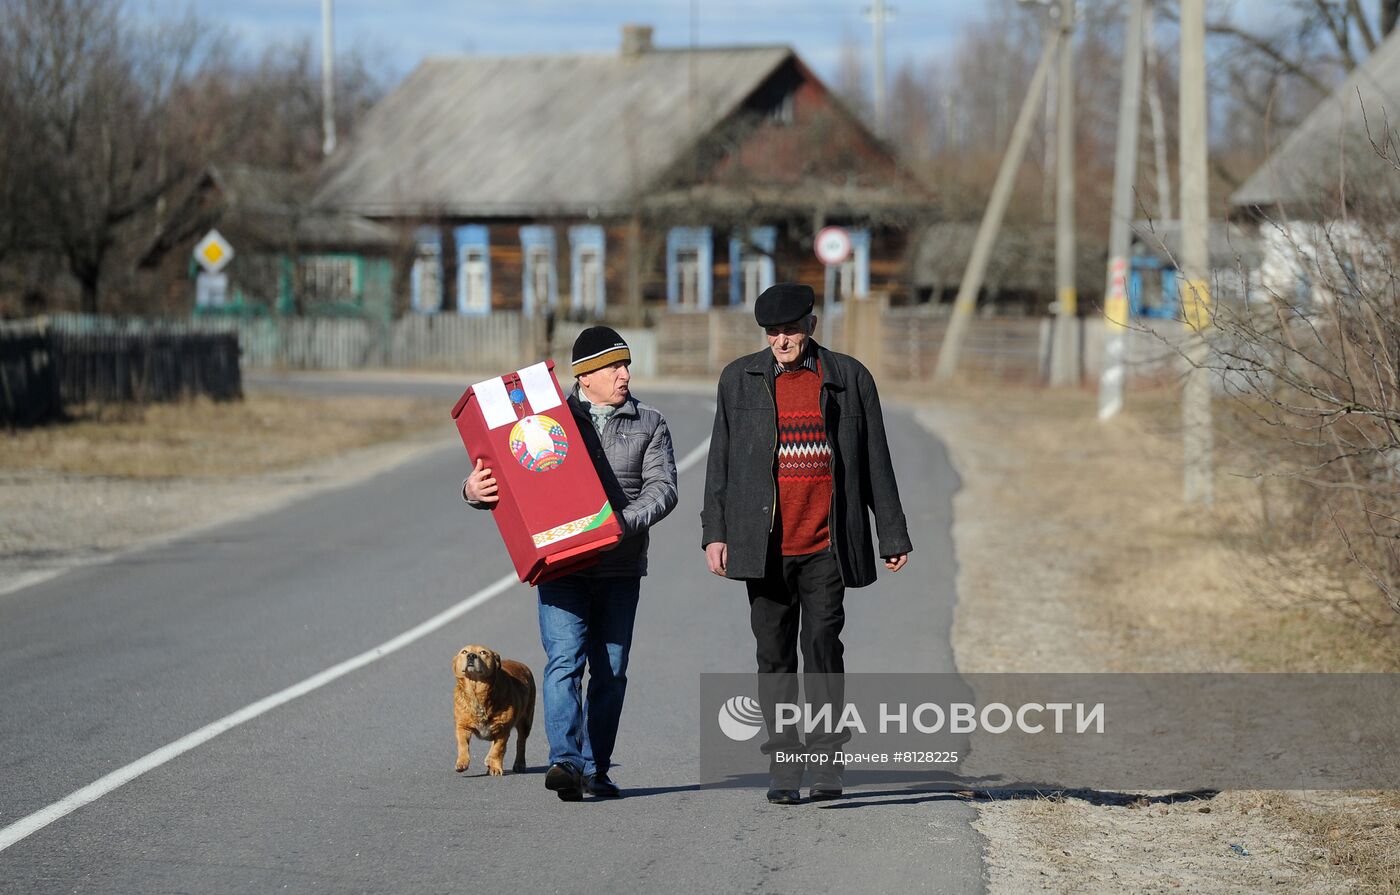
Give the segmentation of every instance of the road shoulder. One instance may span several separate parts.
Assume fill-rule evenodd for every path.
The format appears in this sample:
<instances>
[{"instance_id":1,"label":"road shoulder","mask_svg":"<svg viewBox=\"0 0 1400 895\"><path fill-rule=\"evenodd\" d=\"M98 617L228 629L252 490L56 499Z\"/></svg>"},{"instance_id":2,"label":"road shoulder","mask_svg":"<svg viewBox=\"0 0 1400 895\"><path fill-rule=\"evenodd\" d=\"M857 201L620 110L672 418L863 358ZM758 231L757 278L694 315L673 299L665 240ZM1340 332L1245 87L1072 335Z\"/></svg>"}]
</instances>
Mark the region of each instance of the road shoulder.
<instances>
[{"instance_id":1,"label":"road shoulder","mask_svg":"<svg viewBox=\"0 0 1400 895\"><path fill-rule=\"evenodd\" d=\"M359 483L449 444L440 432L420 432L383 443L347 450L329 457L278 471L229 477L190 476L153 479L71 474L44 470L0 470L0 517L6 521L0 535L0 596L50 580L75 567L97 564L204 532L219 526L267 514L319 493Z\"/></svg>"},{"instance_id":2,"label":"road shoulder","mask_svg":"<svg viewBox=\"0 0 1400 895\"><path fill-rule=\"evenodd\" d=\"M1174 521L1177 489L1169 447L1143 420L1128 420L1107 430L1094 421L1090 396L1029 392L1022 394L953 397L928 402L917 415L924 427L944 441L964 486L955 498L953 537L958 560L958 605L952 634L960 672L1246 671L1244 660L1221 650L1227 641L1200 634L1227 609L1218 603L1232 582L1221 567L1228 556L1169 539L1144 545L1155 559L1142 573L1157 580L1174 568L1178 578L1151 591L1122 564L1123 544L1106 532L1143 525L1127 537ZM1346 892L1362 890L1340 855L1340 837L1308 827L1318 816L1372 818L1379 808L1369 794L1238 791L1208 799L1098 798L1090 794L981 799L975 827L987 840L988 892Z\"/></svg>"}]
</instances>

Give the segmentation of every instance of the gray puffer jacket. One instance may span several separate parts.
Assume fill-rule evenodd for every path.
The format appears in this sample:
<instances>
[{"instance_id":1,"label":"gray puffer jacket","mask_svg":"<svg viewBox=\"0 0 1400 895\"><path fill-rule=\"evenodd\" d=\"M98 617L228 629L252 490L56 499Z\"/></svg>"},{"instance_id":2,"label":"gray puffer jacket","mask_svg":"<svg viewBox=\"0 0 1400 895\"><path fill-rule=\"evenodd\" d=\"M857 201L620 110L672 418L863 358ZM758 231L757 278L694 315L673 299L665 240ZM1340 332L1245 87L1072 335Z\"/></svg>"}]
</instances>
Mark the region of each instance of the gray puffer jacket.
<instances>
[{"instance_id":1,"label":"gray puffer jacket","mask_svg":"<svg viewBox=\"0 0 1400 895\"><path fill-rule=\"evenodd\" d=\"M646 575L649 529L672 511L678 501L677 470L669 429L663 416L658 410L629 396L606 421L600 435L591 421L588 403L581 398L577 384L567 402L610 502L623 529L623 540L613 549L604 553L601 562L576 574L588 577L629 577ZM488 510L494 505L471 503L475 507Z\"/></svg>"}]
</instances>

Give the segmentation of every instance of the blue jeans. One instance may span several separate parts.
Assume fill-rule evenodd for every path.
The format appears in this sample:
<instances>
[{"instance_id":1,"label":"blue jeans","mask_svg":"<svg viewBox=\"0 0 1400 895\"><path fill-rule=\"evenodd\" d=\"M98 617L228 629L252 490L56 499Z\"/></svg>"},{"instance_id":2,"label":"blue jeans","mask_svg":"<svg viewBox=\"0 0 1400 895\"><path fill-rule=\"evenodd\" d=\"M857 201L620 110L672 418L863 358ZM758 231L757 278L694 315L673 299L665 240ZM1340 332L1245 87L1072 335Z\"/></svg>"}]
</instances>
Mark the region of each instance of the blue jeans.
<instances>
[{"instance_id":1,"label":"blue jeans","mask_svg":"<svg viewBox=\"0 0 1400 895\"><path fill-rule=\"evenodd\" d=\"M590 578L572 575L538 585L540 634L547 659L543 677L544 723L550 746L550 764L569 762L586 774L609 772L627 683L626 671L641 581L640 577ZM585 662L590 673L585 702L581 701Z\"/></svg>"}]
</instances>

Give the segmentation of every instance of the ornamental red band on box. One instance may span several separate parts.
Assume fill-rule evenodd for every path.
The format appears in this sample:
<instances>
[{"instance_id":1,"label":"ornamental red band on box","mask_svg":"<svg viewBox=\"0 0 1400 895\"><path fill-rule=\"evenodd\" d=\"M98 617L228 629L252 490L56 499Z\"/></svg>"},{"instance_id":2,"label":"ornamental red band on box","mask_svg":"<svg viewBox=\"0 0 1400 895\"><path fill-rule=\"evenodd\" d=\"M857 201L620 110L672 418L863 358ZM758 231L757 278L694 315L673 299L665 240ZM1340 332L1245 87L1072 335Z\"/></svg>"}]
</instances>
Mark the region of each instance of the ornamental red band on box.
<instances>
[{"instance_id":1,"label":"ornamental red band on box","mask_svg":"<svg viewBox=\"0 0 1400 895\"><path fill-rule=\"evenodd\" d=\"M500 498L492 513L521 581L532 585L583 569L599 560L602 551L621 540L621 528L594 467L573 414L553 374L553 361L546 361L470 386L454 406L453 417L473 465L478 458L494 472Z\"/></svg>"}]
</instances>

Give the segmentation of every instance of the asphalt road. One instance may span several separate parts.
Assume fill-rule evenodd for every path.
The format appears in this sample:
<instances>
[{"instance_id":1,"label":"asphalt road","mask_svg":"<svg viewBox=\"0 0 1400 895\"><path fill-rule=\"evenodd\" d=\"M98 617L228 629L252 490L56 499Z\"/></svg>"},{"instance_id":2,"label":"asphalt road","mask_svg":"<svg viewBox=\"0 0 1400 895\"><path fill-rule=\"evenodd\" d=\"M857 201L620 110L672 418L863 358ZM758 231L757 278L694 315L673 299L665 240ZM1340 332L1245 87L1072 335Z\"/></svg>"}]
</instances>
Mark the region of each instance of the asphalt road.
<instances>
[{"instance_id":1,"label":"asphalt road","mask_svg":"<svg viewBox=\"0 0 1400 895\"><path fill-rule=\"evenodd\" d=\"M481 643L542 669L533 591L517 583L426 636L180 753L0 851L0 892L260 892L272 890L356 892L793 891L982 891L981 842L969 825L975 810L916 779L855 781L841 802L770 807L760 789L699 787L696 736L700 673L752 670L753 650L742 586L708 575L698 543L703 461L681 476L681 506L653 532L650 577L644 582L614 776L627 795L619 801L564 804L542 788L547 746L540 720L529 744L528 774L483 777L484 743L475 743L472 771L454 774L450 658L465 643ZM215 721L401 635L511 573L490 516L464 507L456 494L467 463L454 431L444 424L442 449L356 486L311 497L277 513L226 526L0 597L0 827L7 827ZM903 411L887 408L888 426L915 549L907 570L847 595L846 657L849 671L952 671L949 631L955 602L950 500L957 483L942 448ZM708 396L645 391L640 395L667 413L680 458L705 440L712 412Z\"/></svg>"}]
</instances>

